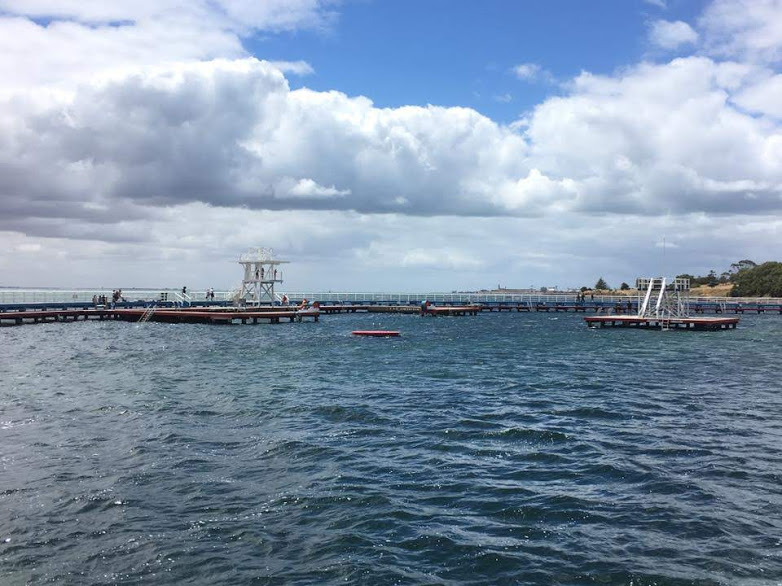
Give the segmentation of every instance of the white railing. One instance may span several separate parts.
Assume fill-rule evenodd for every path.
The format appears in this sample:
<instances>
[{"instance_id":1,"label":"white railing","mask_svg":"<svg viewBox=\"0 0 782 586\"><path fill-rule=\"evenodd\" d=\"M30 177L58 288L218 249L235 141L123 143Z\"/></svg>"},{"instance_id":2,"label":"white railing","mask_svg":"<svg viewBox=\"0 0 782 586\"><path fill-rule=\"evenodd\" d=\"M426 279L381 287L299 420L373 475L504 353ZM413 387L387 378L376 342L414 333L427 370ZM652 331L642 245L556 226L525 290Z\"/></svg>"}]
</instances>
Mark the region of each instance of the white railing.
<instances>
[{"instance_id":1,"label":"white railing","mask_svg":"<svg viewBox=\"0 0 782 586\"><path fill-rule=\"evenodd\" d=\"M482 303L535 304L574 303L576 292L550 294L536 293L499 294L491 293L438 293L434 292L416 293L362 293L306 291L302 292L286 292L291 301L299 301L304 298L327 303L352 303L359 302L411 304L427 299L434 303ZM690 297L690 303L731 304L741 303L746 304L754 304L758 302L768 305L782 304L782 298L701 297ZM607 304L638 300L635 295L595 295L593 299L588 293L586 301Z\"/></svg>"},{"instance_id":2,"label":"white railing","mask_svg":"<svg viewBox=\"0 0 782 586\"><path fill-rule=\"evenodd\" d=\"M340 292L305 291L301 292L285 292L291 303L306 299L323 303L355 303L360 302L402 304L420 303L424 298L434 303L506 303L510 304L565 303L575 303L575 292L554 294L534 293L501 294L491 293L443 293L433 292L411 293ZM111 300L112 290L102 289L86 290L26 289L0 289L0 304L5 304L91 302L93 297L104 295ZM768 305L782 304L782 298L699 297L690 297L690 304L706 303L719 305L723 307L739 303L752 305L759 302ZM122 296L127 301L158 301L161 293L168 293L168 299L174 302L177 294L181 296L181 289L123 289ZM587 294L587 300L606 304L631 301L636 301L636 296L612 295L595 295L593 299ZM188 293L189 302L195 303L206 300L206 290ZM215 301L231 301L233 292L229 291L215 291Z\"/></svg>"},{"instance_id":3,"label":"white railing","mask_svg":"<svg viewBox=\"0 0 782 586\"><path fill-rule=\"evenodd\" d=\"M0 289L0 304L53 303L91 303L93 296L99 297L103 295L111 300L113 291L108 289L80 290L31 289ZM167 300L174 301L182 297L181 290L171 289L122 289L122 297L129 302L142 301L146 302L159 301L162 293L167 293ZM206 290L202 291L192 291L186 295L189 302L206 301ZM221 292L215 291L215 300L230 300L230 292Z\"/></svg>"}]
</instances>

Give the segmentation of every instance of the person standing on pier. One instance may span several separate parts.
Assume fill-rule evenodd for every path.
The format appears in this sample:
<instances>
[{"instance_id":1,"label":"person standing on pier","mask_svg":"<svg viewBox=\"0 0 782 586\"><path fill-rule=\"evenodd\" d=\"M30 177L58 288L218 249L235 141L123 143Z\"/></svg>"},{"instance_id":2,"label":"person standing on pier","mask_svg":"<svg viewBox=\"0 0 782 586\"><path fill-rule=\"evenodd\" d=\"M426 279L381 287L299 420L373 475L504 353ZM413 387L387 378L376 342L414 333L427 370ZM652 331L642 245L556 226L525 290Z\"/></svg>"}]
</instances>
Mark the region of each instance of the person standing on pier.
<instances>
[{"instance_id":1,"label":"person standing on pier","mask_svg":"<svg viewBox=\"0 0 782 586\"><path fill-rule=\"evenodd\" d=\"M430 303L428 300L424 300L423 302L422 300L420 314L422 317L426 315L428 313L429 309Z\"/></svg>"}]
</instances>

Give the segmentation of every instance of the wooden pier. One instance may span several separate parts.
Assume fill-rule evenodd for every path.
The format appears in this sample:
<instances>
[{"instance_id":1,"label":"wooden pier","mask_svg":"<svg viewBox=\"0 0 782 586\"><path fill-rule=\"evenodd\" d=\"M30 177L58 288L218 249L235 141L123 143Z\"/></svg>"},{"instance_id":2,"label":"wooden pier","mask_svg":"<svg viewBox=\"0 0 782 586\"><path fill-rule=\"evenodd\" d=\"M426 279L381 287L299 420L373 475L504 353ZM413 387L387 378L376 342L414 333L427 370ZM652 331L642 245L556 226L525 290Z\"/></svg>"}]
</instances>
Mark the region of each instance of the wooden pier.
<instances>
[{"instance_id":1,"label":"wooden pier","mask_svg":"<svg viewBox=\"0 0 782 586\"><path fill-rule=\"evenodd\" d=\"M583 317L589 327L597 328L612 327L624 327L646 329L659 329L663 330L676 329L703 331L710 331L728 329L735 329L739 321L738 317L725 317L717 318L697 317L677 318L608 315L604 316L593 316Z\"/></svg>"},{"instance_id":2,"label":"wooden pier","mask_svg":"<svg viewBox=\"0 0 782 586\"><path fill-rule=\"evenodd\" d=\"M147 321L171 323L243 324L278 323L282 321L300 322L306 319L319 321L319 313L310 311L300 311L295 308L286 308L215 310L200 308L163 309L151 308L135 308L131 309L76 309L54 310L16 311L0 312L0 326L55 322L66 322L82 320L119 320L132 322Z\"/></svg>"},{"instance_id":3,"label":"wooden pier","mask_svg":"<svg viewBox=\"0 0 782 586\"><path fill-rule=\"evenodd\" d=\"M351 313L388 313L421 314L421 307L413 305L356 305L339 304L335 305L324 305L320 306L320 311L326 314ZM455 316L476 315L480 312L485 310L485 307L480 305L458 306L447 306L429 306L426 311L426 315L437 316Z\"/></svg>"},{"instance_id":4,"label":"wooden pier","mask_svg":"<svg viewBox=\"0 0 782 586\"><path fill-rule=\"evenodd\" d=\"M419 310L422 315L437 317L438 316L475 316L482 310L482 306L478 305L470 305L466 306L430 306L423 311Z\"/></svg>"}]
</instances>

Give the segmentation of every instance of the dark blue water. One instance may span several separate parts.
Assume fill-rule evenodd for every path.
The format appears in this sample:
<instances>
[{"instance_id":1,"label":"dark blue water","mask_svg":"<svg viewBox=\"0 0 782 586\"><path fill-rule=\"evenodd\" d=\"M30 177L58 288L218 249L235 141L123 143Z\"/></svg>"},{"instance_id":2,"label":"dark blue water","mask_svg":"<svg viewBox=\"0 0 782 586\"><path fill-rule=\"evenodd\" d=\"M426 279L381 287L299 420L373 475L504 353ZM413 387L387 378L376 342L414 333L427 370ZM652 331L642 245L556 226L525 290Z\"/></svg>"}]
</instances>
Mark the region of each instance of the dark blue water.
<instances>
[{"instance_id":1,"label":"dark blue water","mask_svg":"<svg viewBox=\"0 0 782 586\"><path fill-rule=\"evenodd\" d=\"M588 330L579 315L487 314L474 317L423 319L416 316L325 316L320 324L226 326L106 323L51 324L0 329L0 584L108 584L146 582L156 584L779 584L782 580L782 369L782 317L744 316L738 330L712 333ZM402 339L360 339L349 336L352 328L400 328Z\"/></svg>"}]
</instances>

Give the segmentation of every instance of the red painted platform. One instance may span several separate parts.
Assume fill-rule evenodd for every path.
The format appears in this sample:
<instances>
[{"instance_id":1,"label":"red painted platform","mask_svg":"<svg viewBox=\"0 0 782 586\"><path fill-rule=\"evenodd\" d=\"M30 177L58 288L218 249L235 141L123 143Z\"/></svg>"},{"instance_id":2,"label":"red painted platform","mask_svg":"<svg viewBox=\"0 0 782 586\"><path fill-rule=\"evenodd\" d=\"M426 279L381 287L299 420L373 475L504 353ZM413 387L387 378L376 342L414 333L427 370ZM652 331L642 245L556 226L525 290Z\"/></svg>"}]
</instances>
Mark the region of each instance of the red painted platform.
<instances>
[{"instance_id":1,"label":"red painted platform","mask_svg":"<svg viewBox=\"0 0 782 586\"><path fill-rule=\"evenodd\" d=\"M583 317L589 327L628 327L646 329L678 329L702 331L709 331L725 329L735 329L739 321L739 317L717 317L713 318L701 317L675 318L661 318L618 315Z\"/></svg>"},{"instance_id":2,"label":"red painted platform","mask_svg":"<svg viewBox=\"0 0 782 586\"><path fill-rule=\"evenodd\" d=\"M307 319L318 321L320 313L311 311L298 311L294 308L256 311L256 307L250 310L200 309L183 308L179 309L160 309L153 311L148 321L175 323L200 323L229 324L238 322L255 324L264 322L271 323L278 323L283 320L300 321ZM130 309L85 309L34 311L0 312L0 325L20 325L28 323L62 322L92 319L107 320L120 320L136 322L145 314L147 308L134 308Z\"/></svg>"},{"instance_id":3,"label":"red painted platform","mask_svg":"<svg viewBox=\"0 0 782 586\"><path fill-rule=\"evenodd\" d=\"M374 337L396 337L400 336L400 331L374 330L357 330L352 332L353 335L361 336Z\"/></svg>"}]
</instances>

